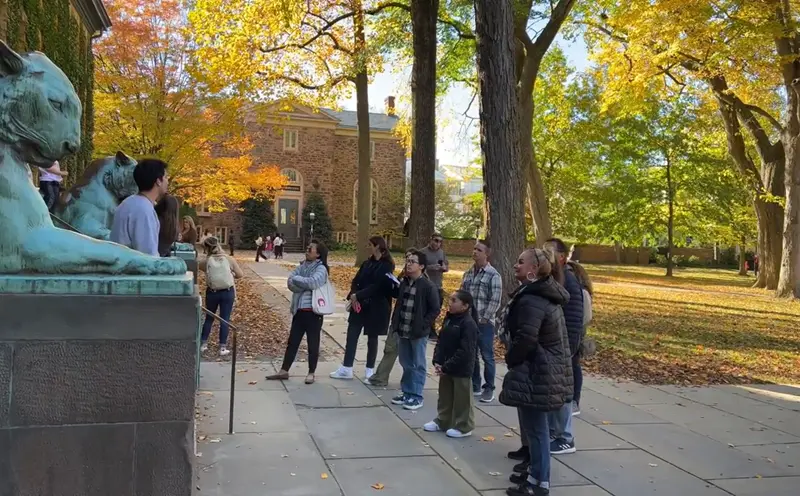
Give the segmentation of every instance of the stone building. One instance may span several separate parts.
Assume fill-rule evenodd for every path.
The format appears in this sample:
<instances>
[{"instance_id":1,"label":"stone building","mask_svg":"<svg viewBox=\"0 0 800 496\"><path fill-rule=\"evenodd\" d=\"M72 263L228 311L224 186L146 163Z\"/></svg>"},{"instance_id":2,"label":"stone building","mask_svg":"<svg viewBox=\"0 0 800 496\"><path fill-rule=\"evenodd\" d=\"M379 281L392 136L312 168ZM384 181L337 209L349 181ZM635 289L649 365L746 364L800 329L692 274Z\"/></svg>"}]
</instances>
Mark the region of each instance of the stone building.
<instances>
[{"instance_id":1,"label":"stone building","mask_svg":"<svg viewBox=\"0 0 800 496\"><path fill-rule=\"evenodd\" d=\"M335 239L338 243L351 243L355 241L358 162L356 111L315 110L295 105L290 112L277 112L264 118L249 120L247 127L253 146L254 163L278 166L290 182L273 200L275 225L287 237L289 248L299 248L308 226L302 226L302 211L309 194L314 191L319 192L326 203L333 227ZM370 122L372 185L371 193L372 205L371 232L384 234L401 233L403 224L405 179L405 148L393 131L399 120L394 114L394 97L387 97L385 113L370 113ZM198 224L226 242L231 234L241 240L241 213L234 208L222 213L206 213L201 207L198 211Z\"/></svg>"}]
</instances>

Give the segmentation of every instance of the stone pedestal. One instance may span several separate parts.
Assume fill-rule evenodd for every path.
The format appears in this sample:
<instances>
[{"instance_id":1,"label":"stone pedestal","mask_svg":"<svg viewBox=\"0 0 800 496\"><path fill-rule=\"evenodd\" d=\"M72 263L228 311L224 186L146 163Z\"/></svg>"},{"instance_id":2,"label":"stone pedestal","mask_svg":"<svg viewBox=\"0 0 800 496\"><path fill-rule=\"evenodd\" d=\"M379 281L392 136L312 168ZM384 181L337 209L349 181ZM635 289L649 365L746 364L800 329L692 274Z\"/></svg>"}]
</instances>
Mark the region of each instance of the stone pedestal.
<instances>
[{"instance_id":1,"label":"stone pedestal","mask_svg":"<svg viewBox=\"0 0 800 496\"><path fill-rule=\"evenodd\" d=\"M173 256L183 259L187 265L187 269L193 273L194 283L197 283L198 266L197 259L197 252L194 250L177 250L172 253L172 257Z\"/></svg>"},{"instance_id":2,"label":"stone pedestal","mask_svg":"<svg viewBox=\"0 0 800 496\"><path fill-rule=\"evenodd\" d=\"M192 488L194 414L199 300L190 272L180 276L148 277L76 276L0 276L0 464L0 495L20 496L190 496Z\"/></svg>"}]
</instances>

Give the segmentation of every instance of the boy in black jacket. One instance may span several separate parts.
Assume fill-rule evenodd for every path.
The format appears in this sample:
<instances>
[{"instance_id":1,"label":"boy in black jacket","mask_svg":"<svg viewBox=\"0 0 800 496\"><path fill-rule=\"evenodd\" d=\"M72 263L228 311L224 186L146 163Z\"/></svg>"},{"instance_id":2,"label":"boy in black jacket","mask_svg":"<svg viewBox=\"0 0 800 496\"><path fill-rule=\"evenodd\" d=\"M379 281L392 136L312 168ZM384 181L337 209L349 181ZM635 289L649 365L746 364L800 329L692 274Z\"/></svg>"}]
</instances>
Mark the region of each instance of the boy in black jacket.
<instances>
[{"instance_id":1,"label":"boy in black jacket","mask_svg":"<svg viewBox=\"0 0 800 496\"><path fill-rule=\"evenodd\" d=\"M467 291L459 290L450 297L448 313L446 317L434 353L433 364L439 379L438 417L424 425L424 430L430 432L445 430L448 437L459 438L471 435L475 425L474 414L474 398L472 392L472 374L476 358L478 327L475 319L476 313L472 296Z\"/></svg>"}]
</instances>

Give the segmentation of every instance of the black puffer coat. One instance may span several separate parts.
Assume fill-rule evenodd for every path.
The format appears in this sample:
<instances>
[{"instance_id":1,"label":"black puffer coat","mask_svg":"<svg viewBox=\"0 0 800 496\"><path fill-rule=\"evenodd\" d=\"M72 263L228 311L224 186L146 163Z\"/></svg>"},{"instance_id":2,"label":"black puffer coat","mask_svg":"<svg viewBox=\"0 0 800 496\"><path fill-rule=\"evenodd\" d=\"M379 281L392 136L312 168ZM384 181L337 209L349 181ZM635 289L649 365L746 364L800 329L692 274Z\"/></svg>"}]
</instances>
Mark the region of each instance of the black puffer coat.
<instances>
[{"instance_id":1,"label":"black puffer coat","mask_svg":"<svg viewBox=\"0 0 800 496\"><path fill-rule=\"evenodd\" d=\"M565 281L564 286L569 294L569 301L563 305L564 316L568 334L570 351L570 357L580 350L580 345L584 332L583 316L584 310L583 294L581 285L574 274L571 267L567 266L563 268L565 277Z\"/></svg>"},{"instance_id":2,"label":"black puffer coat","mask_svg":"<svg viewBox=\"0 0 800 496\"><path fill-rule=\"evenodd\" d=\"M390 258L382 258L378 261L371 257L362 263L355 277L352 279L349 296L355 294L362 308L360 313L351 310L349 318L350 322L356 321L364 327L364 334L380 336L387 335L392 308L392 296L393 282L386 276L394 272L395 267Z\"/></svg>"},{"instance_id":3,"label":"black puffer coat","mask_svg":"<svg viewBox=\"0 0 800 496\"><path fill-rule=\"evenodd\" d=\"M573 399L573 378L567 332L562 307L569 299L569 293L551 277L524 284L513 294L508 306L505 327L509 333L511 342L506 355L506 363L509 370L505 377L499 401L506 405L516 407L528 407L541 411L554 411Z\"/></svg>"},{"instance_id":4,"label":"black puffer coat","mask_svg":"<svg viewBox=\"0 0 800 496\"><path fill-rule=\"evenodd\" d=\"M441 365L443 373L449 376L467 378L472 377L475 361L477 357L477 345L478 327L469 312L456 315L447 313L434 352L433 365Z\"/></svg>"}]
</instances>

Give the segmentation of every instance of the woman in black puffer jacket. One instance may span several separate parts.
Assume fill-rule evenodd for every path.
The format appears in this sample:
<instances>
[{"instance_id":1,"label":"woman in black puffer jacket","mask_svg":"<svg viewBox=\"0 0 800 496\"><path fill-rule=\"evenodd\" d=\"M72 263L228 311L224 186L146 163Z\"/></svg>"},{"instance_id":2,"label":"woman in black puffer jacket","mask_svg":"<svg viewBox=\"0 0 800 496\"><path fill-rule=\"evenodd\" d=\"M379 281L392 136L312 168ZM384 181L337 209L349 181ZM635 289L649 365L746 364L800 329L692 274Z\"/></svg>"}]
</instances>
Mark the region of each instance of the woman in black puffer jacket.
<instances>
[{"instance_id":1,"label":"woman in black puffer jacket","mask_svg":"<svg viewBox=\"0 0 800 496\"><path fill-rule=\"evenodd\" d=\"M505 310L502 333L510 341L505 359L508 367L499 401L505 405L517 407L527 436L530 453L530 463L527 477L513 474L511 480L519 485L506 490L509 496L537 496L549 494L550 470L550 444L547 412L555 411L568 402L572 402L573 390L573 379L567 332L562 307L569 299L567 291L552 278L552 262L547 253L538 249L528 249L522 253L514 267L516 278L522 284L514 292Z\"/></svg>"}]
</instances>

